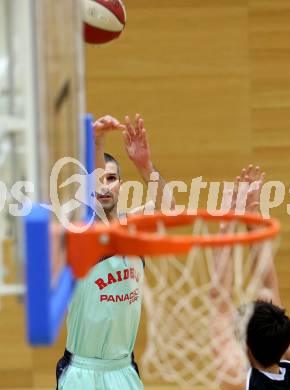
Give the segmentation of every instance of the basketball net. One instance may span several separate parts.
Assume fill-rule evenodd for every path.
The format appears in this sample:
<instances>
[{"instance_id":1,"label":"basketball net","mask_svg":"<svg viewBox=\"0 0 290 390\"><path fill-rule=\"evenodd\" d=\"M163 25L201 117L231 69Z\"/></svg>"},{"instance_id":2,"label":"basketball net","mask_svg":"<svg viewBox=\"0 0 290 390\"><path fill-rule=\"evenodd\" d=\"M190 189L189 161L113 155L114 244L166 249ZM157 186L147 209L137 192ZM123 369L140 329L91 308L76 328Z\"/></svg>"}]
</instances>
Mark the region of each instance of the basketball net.
<instances>
[{"instance_id":1,"label":"basketball net","mask_svg":"<svg viewBox=\"0 0 290 390\"><path fill-rule=\"evenodd\" d=\"M202 384L210 388L223 381L234 384L241 383L245 378L247 367L245 340L247 325L253 311L253 300L271 298L271 291L267 290L266 280L273 268L273 240L279 232L279 225L276 220L264 219L257 214L235 215L231 213L223 216L215 215L200 209L196 215L181 214L176 216L167 216L160 213L144 216L138 215L128 218L127 223L121 226L118 221L108 226L96 224L82 234L68 232L66 236L68 261L76 277L83 277L96 264L96 260L113 253L129 256L145 256L146 261L143 294L147 320L147 344L142 359L142 372L152 383L160 380L177 384L184 387ZM225 356L230 356L232 366L233 360L239 368L240 375L231 374L231 370L227 367ZM79 261L79 253L82 253L82 262ZM237 317L237 307L242 309ZM219 231L222 223L224 232Z\"/></svg>"},{"instance_id":2,"label":"basketball net","mask_svg":"<svg viewBox=\"0 0 290 390\"><path fill-rule=\"evenodd\" d=\"M143 298L146 314L147 345L142 358L143 375L153 382L160 380L177 384L186 387L203 384L208 387L216 387L221 380L235 385L244 382L248 362L245 350L245 338L247 325L253 311L253 300L270 298L265 281L273 259L273 240L267 239L258 243L235 244L218 248L194 246L186 256L165 255L157 259L147 255L146 262ZM222 348L227 348L229 339L236 339L239 354L228 349L227 353L231 355L231 359L237 360L237 365L243 367L238 376L231 376L218 351ZM212 235L210 223L198 218L191 227L193 236L208 236ZM236 221L229 224L227 234L247 233L247 224ZM164 226L159 225L159 236L167 236L167 231ZM220 310L227 312L227 316L221 316ZM241 312L237 317L237 308L242 308Z\"/></svg>"}]
</instances>

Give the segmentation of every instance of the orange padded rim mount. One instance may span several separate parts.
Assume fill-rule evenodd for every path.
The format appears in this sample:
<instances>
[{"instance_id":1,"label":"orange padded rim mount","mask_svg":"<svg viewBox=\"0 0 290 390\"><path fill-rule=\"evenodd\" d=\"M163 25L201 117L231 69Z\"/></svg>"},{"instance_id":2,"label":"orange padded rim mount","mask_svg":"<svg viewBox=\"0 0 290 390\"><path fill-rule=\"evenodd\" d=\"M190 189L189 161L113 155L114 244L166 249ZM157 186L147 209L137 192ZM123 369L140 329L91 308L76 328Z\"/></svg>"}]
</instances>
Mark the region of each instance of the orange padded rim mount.
<instances>
[{"instance_id":1,"label":"orange padded rim mount","mask_svg":"<svg viewBox=\"0 0 290 390\"><path fill-rule=\"evenodd\" d=\"M150 255L162 255L186 253L194 246L207 247L218 247L229 245L241 244L246 245L261 242L276 237L280 230L280 224L274 219L264 219L261 215L252 214L240 215L228 214L223 216L211 214L205 210L200 210L194 215L188 215L184 213L177 216L169 216L159 213L150 216L138 215L127 217L127 225L122 225L118 222L114 222L109 227L101 223L95 223L86 231L82 233L78 233L67 231L67 250L68 262L71 266L76 277L80 278L85 276L90 269L100 261L104 256L121 255L135 256ZM168 228L186 225L194 223L197 218L206 221L212 221L217 223L234 221L242 223L245 225L252 225L263 228L241 233L201 235L197 236L181 235L164 235L156 234L160 225Z\"/></svg>"}]
</instances>

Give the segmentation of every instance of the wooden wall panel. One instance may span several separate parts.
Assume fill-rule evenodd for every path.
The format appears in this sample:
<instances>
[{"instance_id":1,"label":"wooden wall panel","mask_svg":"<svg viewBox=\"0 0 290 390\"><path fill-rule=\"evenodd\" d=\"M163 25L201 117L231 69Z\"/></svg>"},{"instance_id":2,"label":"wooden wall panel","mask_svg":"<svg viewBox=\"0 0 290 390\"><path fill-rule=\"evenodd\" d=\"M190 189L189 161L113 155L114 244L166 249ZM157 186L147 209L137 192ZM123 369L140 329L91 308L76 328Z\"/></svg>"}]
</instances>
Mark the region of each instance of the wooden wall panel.
<instances>
[{"instance_id":1,"label":"wooden wall panel","mask_svg":"<svg viewBox=\"0 0 290 390\"><path fill-rule=\"evenodd\" d=\"M280 181L284 183L286 191L285 199L282 205L274 210L272 214L281 221L283 230L280 250L276 258L277 267L279 274L280 288L284 302L290 310L290 245L289 241L290 225L290 217L287 213L287 206L290 202L289 190L290 182L289 170L290 166L290 54L290 43L289 39L290 29L290 4L286 1L278 1L274 3L268 0L261 1L251 0L249 10L249 31L251 74L250 72L251 92L251 126L253 154L268 173L268 179Z\"/></svg>"},{"instance_id":2,"label":"wooden wall panel","mask_svg":"<svg viewBox=\"0 0 290 390\"><path fill-rule=\"evenodd\" d=\"M211 179L227 170L225 166L225 154L229 160L238 154L243 161L248 161L249 150L240 148L240 144L249 145L249 135L250 108L246 104L249 100L249 68L247 22L247 7L241 6L241 2L234 6L201 7L199 2L196 6L180 6L172 1L168 7L155 7L151 1L152 10L148 5L143 9L131 7L131 1L127 5L129 22L122 39L112 44L98 49L87 47L87 95L88 109L98 115L109 112L121 118L127 113L139 112L143 114L148 128L154 159L157 165L166 176L171 178L190 179L196 176L205 175ZM117 134L111 137L108 149L117 155L125 167L126 174L132 175L133 170L127 162ZM235 175L235 169L231 165L228 169L227 175Z\"/></svg>"}]
</instances>

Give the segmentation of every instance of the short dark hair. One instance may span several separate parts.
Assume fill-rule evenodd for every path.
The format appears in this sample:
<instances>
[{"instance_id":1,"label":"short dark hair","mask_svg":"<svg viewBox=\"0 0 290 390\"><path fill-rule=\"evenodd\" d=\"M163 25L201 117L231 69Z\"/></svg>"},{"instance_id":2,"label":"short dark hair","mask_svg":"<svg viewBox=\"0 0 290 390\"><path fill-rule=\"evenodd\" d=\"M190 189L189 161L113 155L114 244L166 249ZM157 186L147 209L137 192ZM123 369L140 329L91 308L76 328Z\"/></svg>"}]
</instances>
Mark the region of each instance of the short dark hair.
<instances>
[{"instance_id":1,"label":"short dark hair","mask_svg":"<svg viewBox=\"0 0 290 390\"><path fill-rule=\"evenodd\" d=\"M274 364L280 363L279 362L289 346L290 342L290 318L285 314L285 310L272 304L271 302L259 301L254 302L254 309L253 314L249 321L247 331L247 344L253 356L257 361L260 364L265 368L267 368Z\"/></svg>"},{"instance_id":2,"label":"short dark hair","mask_svg":"<svg viewBox=\"0 0 290 390\"><path fill-rule=\"evenodd\" d=\"M106 163L108 162L112 162L116 164L117 168L117 172L120 180L121 175L121 171L120 166L118 162L113 156L108 153L104 153L104 159Z\"/></svg>"}]
</instances>

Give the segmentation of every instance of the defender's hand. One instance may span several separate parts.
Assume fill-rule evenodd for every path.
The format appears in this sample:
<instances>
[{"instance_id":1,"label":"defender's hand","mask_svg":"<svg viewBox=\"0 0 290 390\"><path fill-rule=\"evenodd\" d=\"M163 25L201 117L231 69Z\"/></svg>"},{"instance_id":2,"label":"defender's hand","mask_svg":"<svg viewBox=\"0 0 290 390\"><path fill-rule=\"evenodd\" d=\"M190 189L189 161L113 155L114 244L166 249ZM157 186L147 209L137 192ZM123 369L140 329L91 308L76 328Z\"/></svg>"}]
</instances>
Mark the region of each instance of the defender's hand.
<instances>
[{"instance_id":1,"label":"defender's hand","mask_svg":"<svg viewBox=\"0 0 290 390\"><path fill-rule=\"evenodd\" d=\"M259 213L260 197L261 190L265 177L265 172L262 171L259 166L253 167L253 165L249 165L248 168L242 170L241 175L236 178L235 188L234 193L233 200L236 207L237 199L237 193L240 182L244 182L248 183L249 187L247 191L242 195L246 197L245 208L245 213Z\"/></svg>"}]
</instances>

